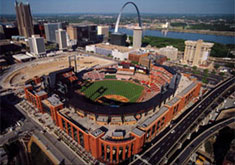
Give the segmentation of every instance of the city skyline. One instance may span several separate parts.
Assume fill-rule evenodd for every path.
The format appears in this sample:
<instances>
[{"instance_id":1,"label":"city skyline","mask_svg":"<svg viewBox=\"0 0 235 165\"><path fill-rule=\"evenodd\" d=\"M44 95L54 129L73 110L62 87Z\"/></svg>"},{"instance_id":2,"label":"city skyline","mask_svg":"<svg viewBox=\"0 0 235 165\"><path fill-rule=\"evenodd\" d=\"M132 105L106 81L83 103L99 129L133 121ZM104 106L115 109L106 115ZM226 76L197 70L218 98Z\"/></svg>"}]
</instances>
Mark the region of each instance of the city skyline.
<instances>
[{"instance_id":1,"label":"city skyline","mask_svg":"<svg viewBox=\"0 0 235 165\"><path fill-rule=\"evenodd\" d=\"M133 0L139 7L141 13L166 14L234 14L234 0L227 0L223 1L217 0L200 0L196 1L188 0L190 1L185 0L181 0L177 1L173 0L157 0L159 1L152 0L148 0L148 2L141 0ZM84 1L76 0L60 1L52 0L48 1L44 0L38 1L34 0L24 1L25 2L29 2L31 7L32 14L53 14L60 13L62 14L71 13L117 13L120 11L120 7L128 0L112 1L104 0L100 1L90 0ZM15 14L14 5L15 0L8 1L4 0L0 0L0 5L1 6L0 14ZM125 9L124 13L135 13L135 9L131 6ZM56 3L58 5L52 5Z\"/></svg>"}]
</instances>

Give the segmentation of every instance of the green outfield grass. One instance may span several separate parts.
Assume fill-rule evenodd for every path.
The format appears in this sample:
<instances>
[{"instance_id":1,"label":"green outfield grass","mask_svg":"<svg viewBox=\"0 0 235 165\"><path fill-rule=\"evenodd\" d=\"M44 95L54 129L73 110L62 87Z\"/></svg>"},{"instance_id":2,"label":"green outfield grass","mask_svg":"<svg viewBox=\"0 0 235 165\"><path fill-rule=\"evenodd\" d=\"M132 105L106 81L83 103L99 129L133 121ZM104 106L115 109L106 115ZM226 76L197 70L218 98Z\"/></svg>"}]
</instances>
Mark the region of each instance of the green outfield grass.
<instances>
[{"instance_id":1,"label":"green outfield grass","mask_svg":"<svg viewBox=\"0 0 235 165\"><path fill-rule=\"evenodd\" d=\"M136 102L141 95L142 91L143 91L144 87L135 84L130 82L125 81L113 80L106 80L102 81L97 81L95 82L91 85L87 87L86 86L86 85L83 86L80 91L84 93L87 96L85 97L92 99L90 100L95 100L100 97L106 95L120 95L125 97L129 99L129 102Z\"/></svg>"},{"instance_id":2,"label":"green outfield grass","mask_svg":"<svg viewBox=\"0 0 235 165\"><path fill-rule=\"evenodd\" d=\"M116 79L116 75L105 75L105 79Z\"/></svg>"}]
</instances>

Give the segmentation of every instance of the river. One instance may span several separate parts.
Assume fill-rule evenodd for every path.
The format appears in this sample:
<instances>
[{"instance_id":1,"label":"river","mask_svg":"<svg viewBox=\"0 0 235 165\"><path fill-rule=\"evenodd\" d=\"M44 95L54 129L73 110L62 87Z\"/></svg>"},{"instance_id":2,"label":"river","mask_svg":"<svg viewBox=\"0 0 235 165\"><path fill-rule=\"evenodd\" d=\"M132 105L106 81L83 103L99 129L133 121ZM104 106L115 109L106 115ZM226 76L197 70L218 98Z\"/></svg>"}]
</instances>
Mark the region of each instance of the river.
<instances>
[{"instance_id":1,"label":"river","mask_svg":"<svg viewBox=\"0 0 235 165\"><path fill-rule=\"evenodd\" d=\"M158 30L144 30L143 35L146 36L153 36L160 37L173 38L177 39L192 40L197 40L201 39L205 41L221 43L222 44L235 44L235 37L229 36L221 36L205 34L193 33L174 32L168 31L168 32L164 34L164 33ZM124 28L119 28L119 32L125 33L132 36L133 34L133 30ZM113 32L113 29L110 31Z\"/></svg>"}]
</instances>

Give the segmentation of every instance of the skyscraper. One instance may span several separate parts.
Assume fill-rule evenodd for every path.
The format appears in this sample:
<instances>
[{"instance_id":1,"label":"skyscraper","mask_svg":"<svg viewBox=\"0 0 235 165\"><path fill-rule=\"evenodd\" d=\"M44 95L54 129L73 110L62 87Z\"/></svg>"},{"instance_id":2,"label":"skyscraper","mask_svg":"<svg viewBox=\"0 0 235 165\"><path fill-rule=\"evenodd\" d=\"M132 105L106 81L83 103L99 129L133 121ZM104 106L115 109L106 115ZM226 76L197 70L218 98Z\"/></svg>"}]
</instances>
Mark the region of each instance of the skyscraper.
<instances>
[{"instance_id":1,"label":"skyscraper","mask_svg":"<svg viewBox=\"0 0 235 165\"><path fill-rule=\"evenodd\" d=\"M40 35L32 35L32 37L28 40L30 48L30 53L31 53L36 56L41 57L45 55L46 53L45 49L44 38L39 36Z\"/></svg>"},{"instance_id":2,"label":"skyscraper","mask_svg":"<svg viewBox=\"0 0 235 165\"><path fill-rule=\"evenodd\" d=\"M142 42L142 31L143 31L141 27L136 27L134 28L133 41L133 48L137 49L135 48L141 48Z\"/></svg>"},{"instance_id":3,"label":"skyscraper","mask_svg":"<svg viewBox=\"0 0 235 165\"><path fill-rule=\"evenodd\" d=\"M88 25L74 24L70 24L67 28L67 32L69 36L69 38L73 40L77 40L78 47L79 46L85 46L89 44L93 44L99 42L97 35L97 25Z\"/></svg>"},{"instance_id":4,"label":"skyscraper","mask_svg":"<svg viewBox=\"0 0 235 165\"><path fill-rule=\"evenodd\" d=\"M116 32L118 33L112 33L110 39L111 37L110 42L110 43L114 45L125 46L126 44L127 35L122 33Z\"/></svg>"},{"instance_id":5,"label":"skyscraper","mask_svg":"<svg viewBox=\"0 0 235 165\"><path fill-rule=\"evenodd\" d=\"M77 30L75 26L70 25L68 26L67 26L66 30L69 37L69 39L73 40L77 40Z\"/></svg>"},{"instance_id":6,"label":"skyscraper","mask_svg":"<svg viewBox=\"0 0 235 165\"><path fill-rule=\"evenodd\" d=\"M97 34L99 35L103 35L104 36L104 40L107 41L108 41L109 33L109 26L98 26L97 29Z\"/></svg>"},{"instance_id":7,"label":"skyscraper","mask_svg":"<svg viewBox=\"0 0 235 165\"><path fill-rule=\"evenodd\" d=\"M19 33L19 35L24 36L27 38L31 36L33 33L34 35L33 26L32 16L31 14L30 7L29 3L17 2L16 0L15 3L16 15L18 27Z\"/></svg>"},{"instance_id":8,"label":"skyscraper","mask_svg":"<svg viewBox=\"0 0 235 165\"><path fill-rule=\"evenodd\" d=\"M56 42L56 36L55 31L61 28L62 28L62 27L61 23L45 23L44 26L46 38L47 41L52 42Z\"/></svg>"},{"instance_id":9,"label":"skyscraper","mask_svg":"<svg viewBox=\"0 0 235 165\"><path fill-rule=\"evenodd\" d=\"M62 29L57 29L55 33L56 33L56 42L58 43L60 51L61 50L67 49L66 32L66 31Z\"/></svg>"}]
</instances>

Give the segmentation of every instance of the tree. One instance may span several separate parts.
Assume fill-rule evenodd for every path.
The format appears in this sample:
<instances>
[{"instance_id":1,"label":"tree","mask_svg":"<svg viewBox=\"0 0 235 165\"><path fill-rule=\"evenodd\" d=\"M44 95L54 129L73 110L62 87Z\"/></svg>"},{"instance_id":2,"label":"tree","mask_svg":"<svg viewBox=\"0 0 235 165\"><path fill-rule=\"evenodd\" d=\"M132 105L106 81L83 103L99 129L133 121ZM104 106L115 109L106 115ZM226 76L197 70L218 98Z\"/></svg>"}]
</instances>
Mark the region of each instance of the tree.
<instances>
[{"instance_id":1,"label":"tree","mask_svg":"<svg viewBox=\"0 0 235 165\"><path fill-rule=\"evenodd\" d=\"M193 66L193 70L196 71L197 70L197 66Z\"/></svg>"},{"instance_id":2,"label":"tree","mask_svg":"<svg viewBox=\"0 0 235 165\"><path fill-rule=\"evenodd\" d=\"M216 74L216 71L215 70L211 70L213 71L210 73L215 74Z\"/></svg>"},{"instance_id":3,"label":"tree","mask_svg":"<svg viewBox=\"0 0 235 165\"><path fill-rule=\"evenodd\" d=\"M208 69L204 69L203 71L204 73L208 73Z\"/></svg>"},{"instance_id":4,"label":"tree","mask_svg":"<svg viewBox=\"0 0 235 165\"><path fill-rule=\"evenodd\" d=\"M109 57L114 57L110 54L106 55Z\"/></svg>"},{"instance_id":5,"label":"tree","mask_svg":"<svg viewBox=\"0 0 235 165\"><path fill-rule=\"evenodd\" d=\"M211 142L209 141L208 141L204 144L206 152L210 154L214 153L213 152L213 146Z\"/></svg>"},{"instance_id":6,"label":"tree","mask_svg":"<svg viewBox=\"0 0 235 165\"><path fill-rule=\"evenodd\" d=\"M204 69L203 72L205 77L208 77L208 69Z\"/></svg>"},{"instance_id":7,"label":"tree","mask_svg":"<svg viewBox=\"0 0 235 165\"><path fill-rule=\"evenodd\" d=\"M220 76L224 76L224 72L220 72L219 74Z\"/></svg>"},{"instance_id":8,"label":"tree","mask_svg":"<svg viewBox=\"0 0 235 165\"><path fill-rule=\"evenodd\" d=\"M131 63L137 65L139 63L136 61L131 61Z\"/></svg>"},{"instance_id":9,"label":"tree","mask_svg":"<svg viewBox=\"0 0 235 165\"><path fill-rule=\"evenodd\" d=\"M208 82L207 77L204 76L202 80L203 83L207 84Z\"/></svg>"},{"instance_id":10,"label":"tree","mask_svg":"<svg viewBox=\"0 0 235 165\"><path fill-rule=\"evenodd\" d=\"M215 64L214 68L217 70L220 66L219 64Z\"/></svg>"}]
</instances>

